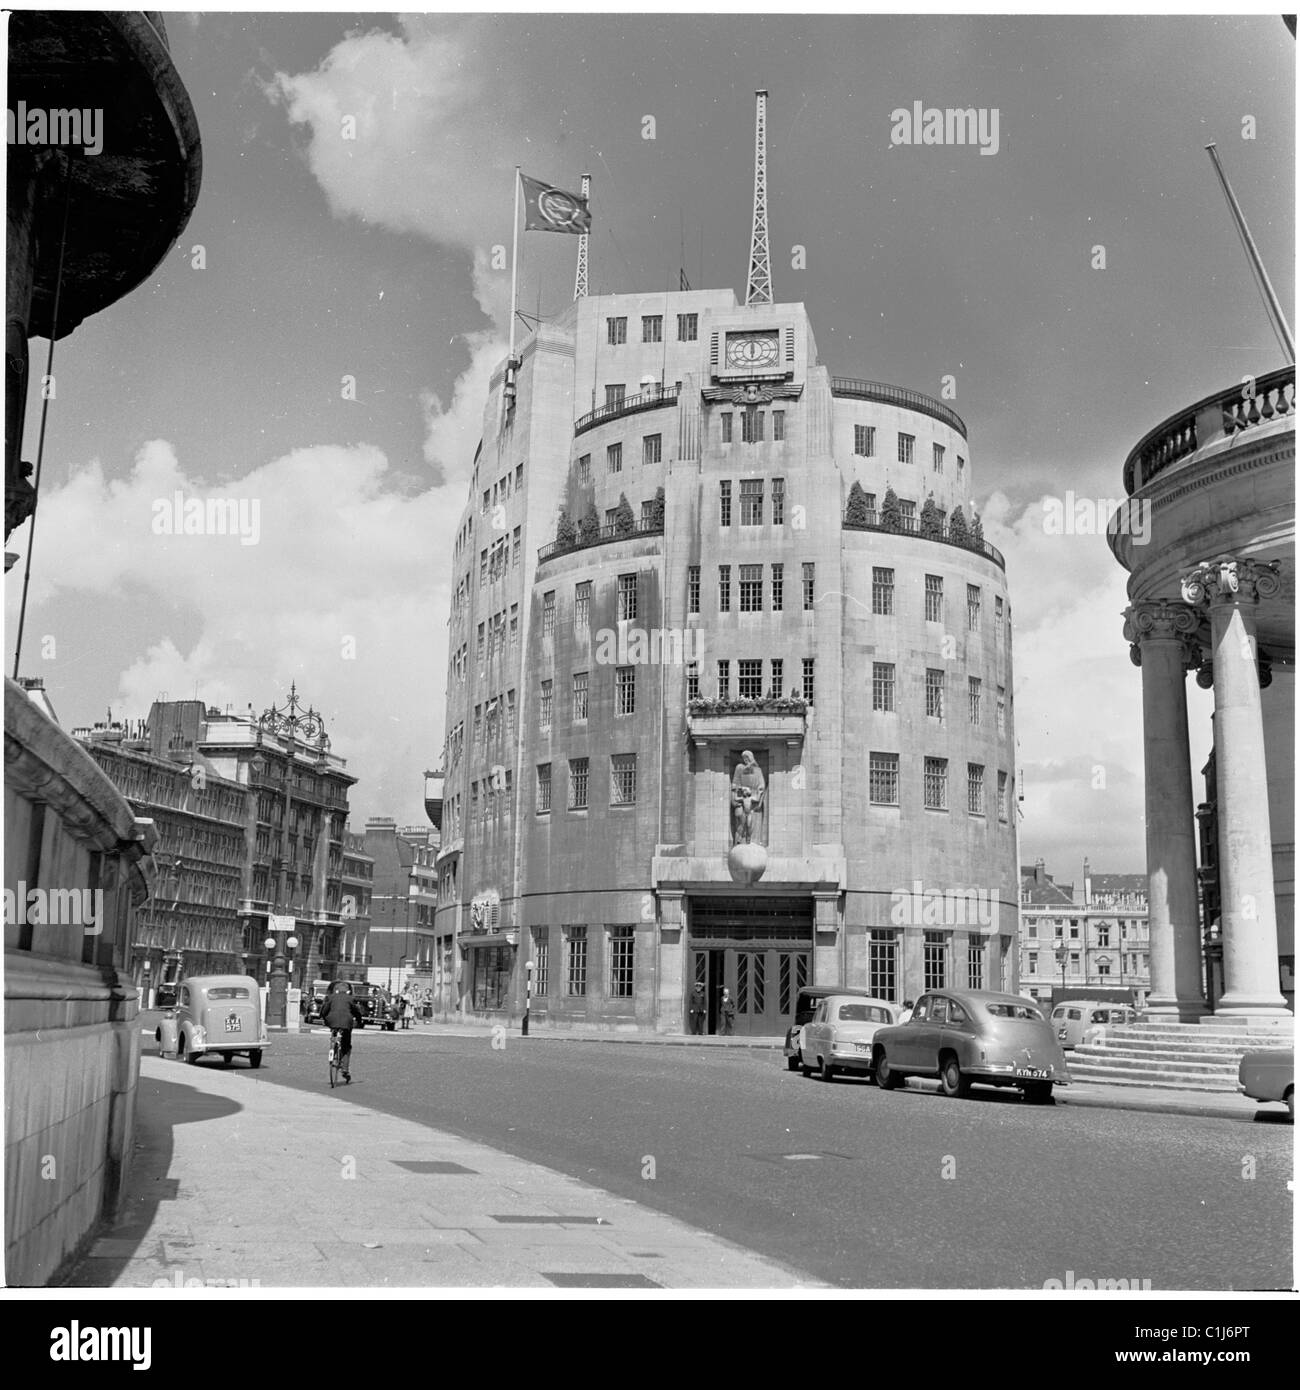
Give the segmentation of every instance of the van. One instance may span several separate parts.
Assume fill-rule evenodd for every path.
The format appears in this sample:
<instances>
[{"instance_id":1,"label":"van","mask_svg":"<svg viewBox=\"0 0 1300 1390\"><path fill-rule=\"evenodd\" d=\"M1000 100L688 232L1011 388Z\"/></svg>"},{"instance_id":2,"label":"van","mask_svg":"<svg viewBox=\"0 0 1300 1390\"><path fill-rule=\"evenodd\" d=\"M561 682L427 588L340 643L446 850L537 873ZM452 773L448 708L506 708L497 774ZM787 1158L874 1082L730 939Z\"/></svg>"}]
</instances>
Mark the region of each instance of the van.
<instances>
[{"instance_id":1,"label":"van","mask_svg":"<svg viewBox=\"0 0 1300 1390\"><path fill-rule=\"evenodd\" d=\"M794 1022L788 1029L783 1050L788 1070L797 1071L801 1066L800 1053L803 1026L811 1021L819 1003L824 998L835 995L875 998L870 990L836 985L803 986L797 993Z\"/></svg>"},{"instance_id":2,"label":"van","mask_svg":"<svg viewBox=\"0 0 1300 1390\"><path fill-rule=\"evenodd\" d=\"M1063 1049L1073 1049L1086 1040L1087 1030L1108 1025L1138 1022L1138 1012L1130 1005L1101 1001L1075 999L1058 1004L1051 1012L1050 1021Z\"/></svg>"}]
</instances>

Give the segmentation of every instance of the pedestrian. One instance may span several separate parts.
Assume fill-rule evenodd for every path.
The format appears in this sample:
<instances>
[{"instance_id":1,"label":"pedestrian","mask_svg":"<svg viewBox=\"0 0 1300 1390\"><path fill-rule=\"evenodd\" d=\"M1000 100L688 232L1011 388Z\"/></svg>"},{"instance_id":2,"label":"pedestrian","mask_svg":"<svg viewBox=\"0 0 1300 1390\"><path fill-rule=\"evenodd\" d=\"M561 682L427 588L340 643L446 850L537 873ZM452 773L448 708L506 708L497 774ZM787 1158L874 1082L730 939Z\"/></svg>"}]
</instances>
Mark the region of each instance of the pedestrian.
<instances>
[{"instance_id":1,"label":"pedestrian","mask_svg":"<svg viewBox=\"0 0 1300 1390\"><path fill-rule=\"evenodd\" d=\"M904 1000L902 1009L898 1021L900 1023L906 1023L911 1019L915 1002L910 998Z\"/></svg>"},{"instance_id":2,"label":"pedestrian","mask_svg":"<svg viewBox=\"0 0 1300 1390\"><path fill-rule=\"evenodd\" d=\"M704 1033L707 1016L708 1005L705 990L705 985L701 982L697 982L690 997L689 1004L689 1012L691 1032L698 1035Z\"/></svg>"},{"instance_id":3,"label":"pedestrian","mask_svg":"<svg viewBox=\"0 0 1300 1390\"><path fill-rule=\"evenodd\" d=\"M409 1030L414 1016L414 1006L410 996L404 996L403 1001L403 1017L402 1022L404 1030Z\"/></svg>"},{"instance_id":4,"label":"pedestrian","mask_svg":"<svg viewBox=\"0 0 1300 1390\"><path fill-rule=\"evenodd\" d=\"M731 996L728 988L724 988L721 1002L722 1028L723 1035L731 1036L734 1032L734 1023L736 1010L735 1001Z\"/></svg>"}]
</instances>

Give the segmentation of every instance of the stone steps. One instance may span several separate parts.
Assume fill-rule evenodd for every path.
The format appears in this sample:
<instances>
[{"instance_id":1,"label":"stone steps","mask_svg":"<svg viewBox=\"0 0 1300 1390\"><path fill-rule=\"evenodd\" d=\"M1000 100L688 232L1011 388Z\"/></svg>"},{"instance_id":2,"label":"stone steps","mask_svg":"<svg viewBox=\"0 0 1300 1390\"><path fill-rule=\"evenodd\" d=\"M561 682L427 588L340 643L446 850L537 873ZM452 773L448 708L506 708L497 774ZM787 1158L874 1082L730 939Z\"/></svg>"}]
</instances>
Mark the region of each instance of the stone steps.
<instances>
[{"instance_id":1,"label":"stone steps","mask_svg":"<svg viewBox=\"0 0 1300 1390\"><path fill-rule=\"evenodd\" d=\"M1284 1025L1283 1030L1255 1033L1226 1021L1220 1024L1153 1022L1105 1026L1105 1033L1092 1042L1083 1043L1067 1055L1072 1078L1080 1082L1238 1094L1238 1071L1241 1058L1248 1051L1277 1050L1294 1046L1293 1032Z\"/></svg>"}]
</instances>

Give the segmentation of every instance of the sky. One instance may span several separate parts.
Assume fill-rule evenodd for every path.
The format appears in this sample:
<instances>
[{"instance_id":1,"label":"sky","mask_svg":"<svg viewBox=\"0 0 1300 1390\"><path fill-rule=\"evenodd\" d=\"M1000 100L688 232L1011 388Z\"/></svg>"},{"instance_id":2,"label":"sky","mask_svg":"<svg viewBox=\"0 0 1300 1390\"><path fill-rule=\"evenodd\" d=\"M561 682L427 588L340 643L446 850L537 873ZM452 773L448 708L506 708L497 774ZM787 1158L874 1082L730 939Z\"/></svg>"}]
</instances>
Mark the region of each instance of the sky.
<instances>
[{"instance_id":1,"label":"sky","mask_svg":"<svg viewBox=\"0 0 1300 1390\"><path fill-rule=\"evenodd\" d=\"M972 499L1007 563L1013 618L1021 861L1072 880L1086 855L1097 872L1145 868L1140 681L1121 633L1126 577L1099 533L1052 534L1051 508L1120 498L1123 459L1146 431L1198 397L1283 363L1203 146L1215 141L1279 296L1294 323L1295 44L1278 17L458 15L169 13L170 51L196 109L203 145L203 190L179 244L146 284L57 344L22 672L42 677L64 727L145 715L155 697L261 710L297 691L318 710L353 776L352 827L374 814L422 823L423 771L441 762L451 544L464 505L490 368L504 355L510 274L493 266L493 247L511 244L512 167L567 188L592 173L591 292L674 288L682 264L694 288L744 287L751 221L754 90L769 89L769 208L775 300L807 305L823 363L836 375L887 381L938 396L950 375L971 442ZM892 112L916 103L997 110L999 148L894 145ZM574 241L521 235L520 307L549 318L572 299ZM155 534L156 505L181 495L257 502L258 538ZM1195 787L1209 748L1211 698L1188 682ZM5 585L6 669L12 670L22 562ZM32 342L33 375L43 372L46 343ZM27 525L6 544L26 559ZM38 400L30 400L27 440L36 440Z\"/></svg>"}]
</instances>

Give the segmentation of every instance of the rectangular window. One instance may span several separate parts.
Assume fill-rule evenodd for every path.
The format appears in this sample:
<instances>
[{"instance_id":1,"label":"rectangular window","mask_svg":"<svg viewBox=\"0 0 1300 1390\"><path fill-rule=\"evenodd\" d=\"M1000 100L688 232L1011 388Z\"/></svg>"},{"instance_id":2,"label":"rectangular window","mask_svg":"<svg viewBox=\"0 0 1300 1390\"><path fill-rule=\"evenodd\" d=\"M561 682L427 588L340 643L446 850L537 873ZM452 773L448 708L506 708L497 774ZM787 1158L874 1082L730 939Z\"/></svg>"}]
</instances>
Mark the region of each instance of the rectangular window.
<instances>
[{"instance_id":1,"label":"rectangular window","mask_svg":"<svg viewBox=\"0 0 1300 1390\"><path fill-rule=\"evenodd\" d=\"M755 407L746 407L741 416L742 426L742 442L751 443L762 442L764 435L764 426L765 412L759 410Z\"/></svg>"},{"instance_id":2,"label":"rectangular window","mask_svg":"<svg viewBox=\"0 0 1300 1390\"><path fill-rule=\"evenodd\" d=\"M691 662L686 665L686 696L688 700L698 699L700 695L699 674L698 663Z\"/></svg>"},{"instance_id":3,"label":"rectangular window","mask_svg":"<svg viewBox=\"0 0 1300 1390\"><path fill-rule=\"evenodd\" d=\"M613 473L621 472L623 463L622 442L607 445L607 456L608 472Z\"/></svg>"},{"instance_id":4,"label":"rectangular window","mask_svg":"<svg viewBox=\"0 0 1300 1390\"><path fill-rule=\"evenodd\" d=\"M971 726L979 726L981 721L981 710L982 682L980 678L968 677L969 714Z\"/></svg>"},{"instance_id":5,"label":"rectangular window","mask_svg":"<svg viewBox=\"0 0 1300 1390\"><path fill-rule=\"evenodd\" d=\"M543 926L532 929L533 949L533 992L535 996L544 997L549 994L549 927Z\"/></svg>"},{"instance_id":6,"label":"rectangular window","mask_svg":"<svg viewBox=\"0 0 1300 1390\"><path fill-rule=\"evenodd\" d=\"M944 716L944 696L945 672L941 669L926 669L926 717L942 720Z\"/></svg>"},{"instance_id":7,"label":"rectangular window","mask_svg":"<svg viewBox=\"0 0 1300 1390\"><path fill-rule=\"evenodd\" d=\"M996 726L998 734L1006 734L1006 707L1005 688L998 686L997 691L996 714Z\"/></svg>"},{"instance_id":8,"label":"rectangular window","mask_svg":"<svg viewBox=\"0 0 1300 1390\"><path fill-rule=\"evenodd\" d=\"M574 627L575 633L586 633L589 627L592 586L592 581L584 581L577 584L575 588L574 615Z\"/></svg>"},{"instance_id":9,"label":"rectangular window","mask_svg":"<svg viewBox=\"0 0 1300 1390\"><path fill-rule=\"evenodd\" d=\"M719 568L719 612L730 612L731 600L731 566L722 564Z\"/></svg>"},{"instance_id":10,"label":"rectangular window","mask_svg":"<svg viewBox=\"0 0 1300 1390\"><path fill-rule=\"evenodd\" d=\"M924 761L924 805L926 809L947 810L947 789L948 763L947 759L926 757Z\"/></svg>"},{"instance_id":11,"label":"rectangular window","mask_svg":"<svg viewBox=\"0 0 1300 1390\"><path fill-rule=\"evenodd\" d=\"M623 574L618 577L618 621L635 620L638 616L638 574Z\"/></svg>"},{"instance_id":12,"label":"rectangular window","mask_svg":"<svg viewBox=\"0 0 1300 1390\"><path fill-rule=\"evenodd\" d=\"M626 387L624 383L610 383L605 386L605 407L611 409L616 408L621 405L626 398Z\"/></svg>"},{"instance_id":13,"label":"rectangular window","mask_svg":"<svg viewBox=\"0 0 1300 1390\"><path fill-rule=\"evenodd\" d=\"M551 809L551 763L537 765L537 793L536 808L537 814L548 814Z\"/></svg>"},{"instance_id":14,"label":"rectangular window","mask_svg":"<svg viewBox=\"0 0 1300 1390\"><path fill-rule=\"evenodd\" d=\"M698 314L694 313L677 315L677 335L679 341L696 341L698 337Z\"/></svg>"},{"instance_id":15,"label":"rectangular window","mask_svg":"<svg viewBox=\"0 0 1300 1390\"><path fill-rule=\"evenodd\" d=\"M1007 773L999 770L997 787L998 801L998 811L999 821L1005 824L1008 820L1008 805L1007 794L1008 780Z\"/></svg>"},{"instance_id":16,"label":"rectangular window","mask_svg":"<svg viewBox=\"0 0 1300 1390\"><path fill-rule=\"evenodd\" d=\"M539 723L541 731L549 733L552 723L553 699L553 680L547 679L540 682L540 696Z\"/></svg>"},{"instance_id":17,"label":"rectangular window","mask_svg":"<svg viewBox=\"0 0 1300 1390\"><path fill-rule=\"evenodd\" d=\"M522 548L521 527L515 527L512 534L512 568L518 569L521 561Z\"/></svg>"},{"instance_id":18,"label":"rectangular window","mask_svg":"<svg viewBox=\"0 0 1300 1390\"><path fill-rule=\"evenodd\" d=\"M943 473L943 468L945 447L935 442L933 445L933 471L937 473Z\"/></svg>"},{"instance_id":19,"label":"rectangular window","mask_svg":"<svg viewBox=\"0 0 1300 1390\"><path fill-rule=\"evenodd\" d=\"M872 930L869 941L868 978L868 987L872 997L893 1002L897 1000L897 937L895 932L888 930Z\"/></svg>"},{"instance_id":20,"label":"rectangular window","mask_svg":"<svg viewBox=\"0 0 1300 1390\"><path fill-rule=\"evenodd\" d=\"M569 782L569 810L587 809L588 804L588 779L589 763L587 757L570 759L569 764L570 777Z\"/></svg>"},{"instance_id":21,"label":"rectangular window","mask_svg":"<svg viewBox=\"0 0 1300 1390\"><path fill-rule=\"evenodd\" d=\"M783 611L783 576L784 568L783 564L772 564L772 610L776 612Z\"/></svg>"},{"instance_id":22,"label":"rectangular window","mask_svg":"<svg viewBox=\"0 0 1300 1390\"><path fill-rule=\"evenodd\" d=\"M608 928L610 978L609 993L611 998L632 998L634 991L634 928L629 925Z\"/></svg>"},{"instance_id":23,"label":"rectangular window","mask_svg":"<svg viewBox=\"0 0 1300 1390\"><path fill-rule=\"evenodd\" d=\"M477 625L476 657L477 661L480 666L484 663L486 649L485 644L485 623L481 623Z\"/></svg>"},{"instance_id":24,"label":"rectangular window","mask_svg":"<svg viewBox=\"0 0 1300 1390\"><path fill-rule=\"evenodd\" d=\"M980 631L980 626L982 599L982 592L979 586L967 584L968 631L974 633Z\"/></svg>"},{"instance_id":25,"label":"rectangular window","mask_svg":"<svg viewBox=\"0 0 1300 1390\"><path fill-rule=\"evenodd\" d=\"M542 626L543 636L553 635L555 627L555 591L549 591L544 594L543 601L543 621Z\"/></svg>"},{"instance_id":26,"label":"rectangular window","mask_svg":"<svg viewBox=\"0 0 1300 1390\"><path fill-rule=\"evenodd\" d=\"M984 990L984 943L980 941L969 941L968 946L968 988L975 990Z\"/></svg>"},{"instance_id":27,"label":"rectangular window","mask_svg":"<svg viewBox=\"0 0 1300 1390\"><path fill-rule=\"evenodd\" d=\"M721 442L725 444L730 444L733 440L733 416L731 412L724 412L720 414L721 428Z\"/></svg>"},{"instance_id":28,"label":"rectangular window","mask_svg":"<svg viewBox=\"0 0 1300 1390\"><path fill-rule=\"evenodd\" d=\"M717 662L718 680L718 698L724 700L730 699L730 660L722 659Z\"/></svg>"},{"instance_id":29,"label":"rectangular window","mask_svg":"<svg viewBox=\"0 0 1300 1390\"><path fill-rule=\"evenodd\" d=\"M901 517L905 529L910 532L914 532L916 524L916 504L914 500L902 499L899 503Z\"/></svg>"},{"instance_id":30,"label":"rectangular window","mask_svg":"<svg viewBox=\"0 0 1300 1390\"><path fill-rule=\"evenodd\" d=\"M894 572L892 568L873 567L872 576L872 610L875 615L891 616L894 612Z\"/></svg>"},{"instance_id":31,"label":"rectangular window","mask_svg":"<svg viewBox=\"0 0 1300 1390\"><path fill-rule=\"evenodd\" d=\"M805 562L802 565L802 604L804 612L813 610L815 602L815 563Z\"/></svg>"},{"instance_id":32,"label":"rectangular window","mask_svg":"<svg viewBox=\"0 0 1300 1390\"><path fill-rule=\"evenodd\" d=\"M926 574L925 579L925 621L943 622L943 577Z\"/></svg>"},{"instance_id":33,"label":"rectangular window","mask_svg":"<svg viewBox=\"0 0 1300 1390\"><path fill-rule=\"evenodd\" d=\"M627 317L608 317L607 322L607 341L609 345L621 345L626 343Z\"/></svg>"},{"instance_id":34,"label":"rectangular window","mask_svg":"<svg viewBox=\"0 0 1300 1390\"><path fill-rule=\"evenodd\" d=\"M566 929L566 994L570 996L585 996L587 992L587 926L571 926Z\"/></svg>"},{"instance_id":35,"label":"rectangular window","mask_svg":"<svg viewBox=\"0 0 1300 1390\"><path fill-rule=\"evenodd\" d=\"M488 560L488 553L485 548L480 554L479 588L484 588L487 582Z\"/></svg>"},{"instance_id":36,"label":"rectangular window","mask_svg":"<svg viewBox=\"0 0 1300 1390\"><path fill-rule=\"evenodd\" d=\"M509 690L506 694L506 734L508 738L513 738L516 732L516 690Z\"/></svg>"},{"instance_id":37,"label":"rectangular window","mask_svg":"<svg viewBox=\"0 0 1300 1390\"><path fill-rule=\"evenodd\" d=\"M738 664L738 694L741 699L757 699L762 697L762 671L763 663L761 659L739 659Z\"/></svg>"},{"instance_id":38,"label":"rectangular window","mask_svg":"<svg viewBox=\"0 0 1300 1390\"><path fill-rule=\"evenodd\" d=\"M973 815L983 816L985 812L984 803L985 779L985 770L983 765L970 763L968 767L968 812Z\"/></svg>"},{"instance_id":39,"label":"rectangular window","mask_svg":"<svg viewBox=\"0 0 1300 1390\"><path fill-rule=\"evenodd\" d=\"M769 693L774 698L783 698L783 660L779 658L772 658L771 663L771 683Z\"/></svg>"},{"instance_id":40,"label":"rectangular window","mask_svg":"<svg viewBox=\"0 0 1300 1390\"><path fill-rule=\"evenodd\" d=\"M632 805L636 803L637 785L636 754L612 755L610 760L611 778L610 799L611 805Z\"/></svg>"},{"instance_id":41,"label":"rectangular window","mask_svg":"<svg viewBox=\"0 0 1300 1390\"><path fill-rule=\"evenodd\" d=\"M641 504L641 525L643 529L650 529L654 526L656 503L652 498L651 500L643 500Z\"/></svg>"},{"instance_id":42,"label":"rectangular window","mask_svg":"<svg viewBox=\"0 0 1300 1390\"><path fill-rule=\"evenodd\" d=\"M739 570L739 612L761 612L763 607L762 597L763 589L763 565L740 565Z\"/></svg>"},{"instance_id":43,"label":"rectangular window","mask_svg":"<svg viewBox=\"0 0 1300 1390\"><path fill-rule=\"evenodd\" d=\"M869 794L871 803L883 805L899 805L899 755L895 753L872 752L869 756Z\"/></svg>"},{"instance_id":44,"label":"rectangular window","mask_svg":"<svg viewBox=\"0 0 1300 1390\"><path fill-rule=\"evenodd\" d=\"M580 485L585 486L591 484L591 454L585 454L578 459L578 480Z\"/></svg>"},{"instance_id":45,"label":"rectangular window","mask_svg":"<svg viewBox=\"0 0 1300 1390\"><path fill-rule=\"evenodd\" d=\"M924 987L927 990L947 988L947 936L944 932L926 931L924 935Z\"/></svg>"},{"instance_id":46,"label":"rectangular window","mask_svg":"<svg viewBox=\"0 0 1300 1390\"><path fill-rule=\"evenodd\" d=\"M658 433L643 437L643 465L658 464L662 459L662 435Z\"/></svg>"},{"instance_id":47,"label":"rectangular window","mask_svg":"<svg viewBox=\"0 0 1300 1390\"><path fill-rule=\"evenodd\" d=\"M872 711L885 712L895 712L895 665L891 663L873 663L872 674Z\"/></svg>"},{"instance_id":48,"label":"rectangular window","mask_svg":"<svg viewBox=\"0 0 1300 1390\"><path fill-rule=\"evenodd\" d=\"M773 440L778 442L783 441L785 437L784 423L785 411L778 410L773 412Z\"/></svg>"},{"instance_id":49,"label":"rectangular window","mask_svg":"<svg viewBox=\"0 0 1300 1390\"><path fill-rule=\"evenodd\" d=\"M630 715L635 713L636 697L635 666L616 667L616 701L615 710L617 715Z\"/></svg>"},{"instance_id":50,"label":"rectangular window","mask_svg":"<svg viewBox=\"0 0 1300 1390\"><path fill-rule=\"evenodd\" d=\"M585 721L588 716L588 696L589 672L575 672L572 677L572 718L576 721Z\"/></svg>"},{"instance_id":51,"label":"rectangular window","mask_svg":"<svg viewBox=\"0 0 1300 1390\"><path fill-rule=\"evenodd\" d=\"M1039 967L1039 952L1030 952L1028 955L1028 971L1030 975L1037 975Z\"/></svg>"},{"instance_id":52,"label":"rectangular window","mask_svg":"<svg viewBox=\"0 0 1300 1390\"><path fill-rule=\"evenodd\" d=\"M815 658L802 658L802 694L804 701L810 704L814 703L815 685L814 687Z\"/></svg>"},{"instance_id":53,"label":"rectangular window","mask_svg":"<svg viewBox=\"0 0 1300 1390\"><path fill-rule=\"evenodd\" d=\"M700 614L701 580L701 566L692 564L688 569L688 581L687 590L688 606L687 610L689 614Z\"/></svg>"},{"instance_id":54,"label":"rectangular window","mask_svg":"<svg viewBox=\"0 0 1300 1390\"><path fill-rule=\"evenodd\" d=\"M785 493L785 479L776 477L772 482L772 524L779 525L784 525Z\"/></svg>"},{"instance_id":55,"label":"rectangular window","mask_svg":"<svg viewBox=\"0 0 1300 1390\"><path fill-rule=\"evenodd\" d=\"M617 507L606 509L605 514L605 526L609 531L613 531L617 524L619 512Z\"/></svg>"},{"instance_id":56,"label":"rectangular window","mask_svg":"<svg viewBox=\"0 0 1300 1390\"><path fill-rule=\"evenodd\" d=\"M720 504L720 526L725 527L731 527L732 497L732 485L730 480L721 480L719 496Z\"/></svg>"},{"instance_id":57,"label":"rectangular window","mask_svg":"<svg viewBox=\"0 0 1300 1390\"><path fill-rule=\"evenodd\" d=\"M522 487L524 475L524 466L522 462L516 466L514 481L516 491Z\"/></svg>"},{"instance_id":58,"label":"rectangular window","mask_svg":"<svg viewBox=\"0 0 1300 1390\"><path fill-rule=\"evenodd\" d=\"M899 432L898 437L898 444L897 457L899 463L913 463L915 436Z\"/></svg>"},{"instance_id":59,"label":"rectangular window","mask_svg":"<svg viewBox=\"0 0 1300 1390\"><path fill-rule=\"evenodd\" d=\"M518 604L511 605L509 636L510 652L512 656L517 655L519 642L519 627Z\"/></svg>"},{"instance_id":60,"label":"rectangular window","mask_svg":"<svg viewBox=\"0 0 1300 1390\"><path fill-rule=\"evenodd\" d=\"M742 479L740 485L740 526L761 526L763 521L763 483L761 479Z\"/></svg>"},{"instance_id":61,"label":"rectangular window","mask_svg":"<svg viewBox=\"0 0 1300 1390\"><path fill-rule=\"evenodd\" d=\"M663 315L644 315L642 319L642 343L660 343L663 339Z\"/></svg>"},{"instance_id":62,"label":"rectangular window","mask_svg":"<svg viewBox=\"0 0 1300 1390\"><path fill-rule=\"evenodd\" d=\"M854 452L855 456L874 457L874 443L875 427L859 424L854 426Z\"/></svg>"}]
</instances>

